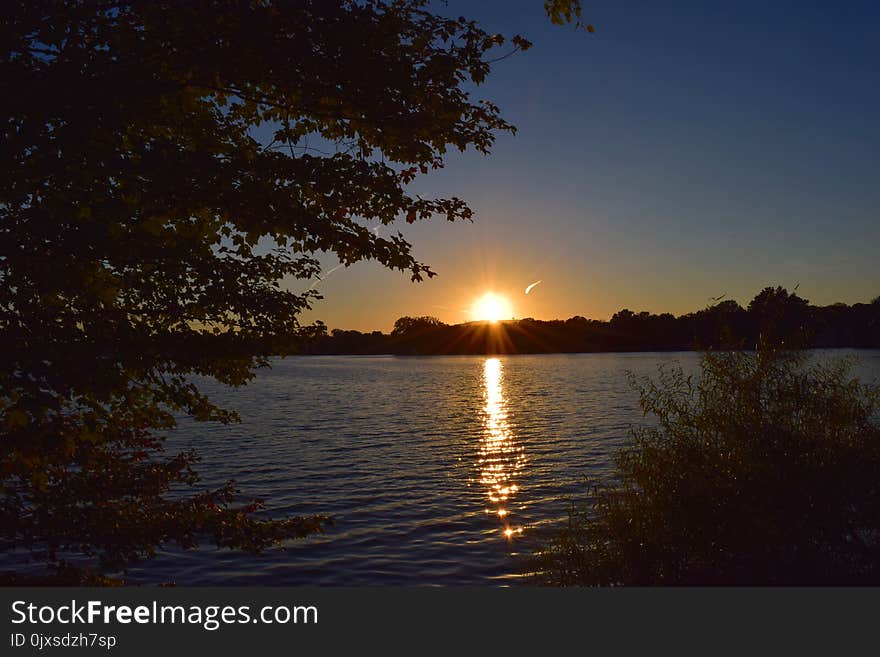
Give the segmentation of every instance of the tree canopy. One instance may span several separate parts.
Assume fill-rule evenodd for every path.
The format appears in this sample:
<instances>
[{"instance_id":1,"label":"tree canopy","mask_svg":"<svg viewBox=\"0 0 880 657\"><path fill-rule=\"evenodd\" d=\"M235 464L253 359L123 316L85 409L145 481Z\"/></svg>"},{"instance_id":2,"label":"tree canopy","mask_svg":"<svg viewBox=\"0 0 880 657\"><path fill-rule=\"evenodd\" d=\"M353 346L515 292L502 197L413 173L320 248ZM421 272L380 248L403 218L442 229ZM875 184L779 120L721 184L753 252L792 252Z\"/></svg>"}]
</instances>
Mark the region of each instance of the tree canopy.
<instances>
[{"instance_id":1,"label":"tree canopy","mask_svg":"<svg viewBox=\"0 0 880 657\"><path fill-rule=\"evenodd\" d=\"M391 333L392 336L404 335L437 327L446 326L443 322L437 318L432 316L423 316L417 317L405 316L397 319Z\"/></svg>"},{"instance_id":2,"label":"tree canopy","mask_svg":"<svg viewBox=\"0 0 880 657\"><path fill-rule=\"evenodd\" d=\"M313 278L319 271L318 254L333 253L345 264L369 259L420 280L435 273L415 258L402 234L380 237L369 225L440 217L470 220L472 212L461 198L422 198L406 191L416 177L443 166L448 148L488 152L497 133L515 131L492 102L473 98L471 89L490 73L490 51L501 46L525 51L530 42L487 32L471 20L438 16L421 0L343 0L339 2L158 2L23 0L7 5L0 21L0 95L3 99L0 150L0 435L4 493L0 513L0 550L27 554L57 571L83 562L113 571L171 541L189 547L208 535L220 546L256 548L321 529L327 520L319 516L272 521L252 514L261 504L242 502L232 485L188 497L164 495L174 484L196 485L193 452L163 457L157 430L172 428L179 414L229 423L236 415L214 406L192 382L192 375L207 375L232 386L246 383L271 354L288 354L317 329L299 324L298 316L319 296L312 290L295 292L284 280ZM577 2L552 2L546 6L554 21L580 15Z\"/></svg>"}]
</instances>

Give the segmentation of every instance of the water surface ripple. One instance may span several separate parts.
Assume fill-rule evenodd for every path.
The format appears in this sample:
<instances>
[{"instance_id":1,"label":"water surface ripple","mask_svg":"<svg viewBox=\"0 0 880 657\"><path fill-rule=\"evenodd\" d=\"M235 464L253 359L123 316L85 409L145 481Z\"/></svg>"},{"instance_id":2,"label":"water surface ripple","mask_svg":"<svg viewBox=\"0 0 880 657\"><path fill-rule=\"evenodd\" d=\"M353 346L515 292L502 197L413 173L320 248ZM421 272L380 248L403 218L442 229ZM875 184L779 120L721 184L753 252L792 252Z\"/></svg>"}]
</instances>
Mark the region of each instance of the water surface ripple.
<instances>
[{"instance_id":1,"label":"water surface ripple","mask_svg":"<svg viewBox=\"0 0 880 657\"><path fill-rule=\"evenodd\" d=\"M502 357L307 357L278 360L244 389L205 385L214 400L241 413L242 424L226 426L185 421L169 437L169 449L195 447L204 459L199 468L208 486L234 478L248 497L265 497L272 515L324 513L334 517L336 524L324 535L288 543L285 550L271 550L256 556L222 550L170 551L128 572L129 581L173 581L182 585L386 585L514 584L520 580L521 563L516 558L532 549L539 529L565 518L569 496L583 493L585 476L601 479L609 474L611 451L625 439L631 425L645 421L625 374L654 375L659 364L678 363L687 369L697 368L697 354L671 353L546 355ZM880 352L859 352L862 370L880 372Z\"/></svg>"}]
</instances>

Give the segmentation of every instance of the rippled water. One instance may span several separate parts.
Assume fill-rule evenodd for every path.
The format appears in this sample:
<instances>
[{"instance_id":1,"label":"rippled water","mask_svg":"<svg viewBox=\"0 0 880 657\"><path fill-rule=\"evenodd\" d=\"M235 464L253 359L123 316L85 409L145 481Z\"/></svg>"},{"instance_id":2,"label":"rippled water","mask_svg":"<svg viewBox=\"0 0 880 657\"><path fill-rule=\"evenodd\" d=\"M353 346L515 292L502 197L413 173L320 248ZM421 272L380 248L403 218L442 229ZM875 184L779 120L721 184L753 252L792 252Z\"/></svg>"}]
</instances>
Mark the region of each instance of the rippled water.
<instances>
[{"instance_id":1,"label":"rippled water","mask_svg":"<svg viewBox=\"0 0 880 657\"><path fill-rule=\"evenodd\" d=\"M312 357L278 360L249 386L236 390L207 386L216 402L240 412L243 423L231 426L183 423L170 438L170 448L196 447L204 459L199 469L208 485L235 478L248 497L265 497L273 515L329 513L337 523L325 535L289 543L286 550L274 550L255 556L214 549L164 554L127 574L129 581L164 581L200 585L295 585L510 584L518 582L522 566L517 557L534 548L533 537L542 527L565 518L569 496L583 492L584 477L607 477L611 451L625 439L631 425L645 421L625 374L654 375L659 364L677 362L687 370L698 366L694 353L641 353L514 356L510 357ZM860 352L860 373L880 372L880 352Z\"/></svg>"}]
</instances>

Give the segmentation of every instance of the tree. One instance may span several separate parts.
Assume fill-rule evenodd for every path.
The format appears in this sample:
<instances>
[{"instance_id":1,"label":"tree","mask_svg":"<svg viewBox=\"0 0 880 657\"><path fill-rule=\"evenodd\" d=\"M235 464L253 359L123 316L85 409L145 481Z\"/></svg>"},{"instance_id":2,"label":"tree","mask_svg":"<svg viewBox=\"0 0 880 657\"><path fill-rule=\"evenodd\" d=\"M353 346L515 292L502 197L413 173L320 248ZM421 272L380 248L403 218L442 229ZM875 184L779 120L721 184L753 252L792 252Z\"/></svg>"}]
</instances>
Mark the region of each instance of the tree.
<instances>
[{"instance_id":1,"label":"tree","mask_svg":"<svg viewBox=\"0 0 880 657\"><path fill-rule=\"evenodd\" d=\"M880 577L880 388L865 386L851 376L848 361L808 362L805 354L772 349L764 343L757 353L734 352L704 353L701 376L697 382L678 369L662 370L659 381L637 382L643 410L654 415L657 423L634 430L630 443L615 455L614 483L598 488L591 504L575 510L568 525L549 542L542 565L546 582L564 585L731 585L878 584Z\"/></svg>"},{"instance_id":2,"label":"tree","mask_svg":"<svg viewBox=\"0 0 880 657\"><path fill-rule=\"evenodd\" d=\"M808 325L810 317L808 301L800 297L794 292L790 292L778 285L776 288L766 287L749 303L747 310L755 322L758 338L771 344L778 342L786 342L795 347L805 346L810 338Z\"/></svg>"},{"instance_id":3,"label":"tree","mask_svg":"<svg viewBox=\"0 0 880 657\"><path fill-rule=\"evenodd\" d=\"M415 317L405 316L397 319L394 324L391 334L393 336L398 336L418 332L437 327L446 326L442 321L435 317L431 316L425 316Z\"/></svg>"},{"instance_id":4,"label":"tree","mask_svg":"<svg viewBox=\"0 0 880 657\"><path fill-rule=\"evenodd\" d=\"M469 220L472 211L459 198L427 199L411 195L406 187L419 175L441 167L449 147L488 152L498 131L514 132L491 102L472 99L468 85L482 83L491 68L488 53L506 40L463 18L447 19L430 12L422 0L311 2L190 3L69 0L18 1L7 6L0 21L0 82L3 101L0 200L0 466L4 490L0 511L0 550L24 552L54 571L82 578L72 559L112 572L172 541L190 547L208 536L219 546L255 549L320 530L328 520L320 516L271 520L253 513L261 503L241 503L233 485L176 498L165 495L174 485L197 486L193 452L163 457L157 431L174 427L176 412L202 420L235 421L235 415L213 405L190 380L191 375L206 375L231 386L245 384L272 354L289 354L322 326L302 326L297 317L319 296L314 291L296 292L282 281L316 276L319 252L332 252L345 264L370 259L419 279L433 275L402 236L378 237L367 224L440 217ZM547 8L559 19L578 4L557 1ZM508 41L516 51L530 46L517 35Z\"/></svg>"},{"instance_id":5,"label":"tree","mask_svg":"<svg viewBox=\"0 0 880 657\"><path fill-rule=\"evenodd\" d=\"M691 320L694 345L700 348L723 348L740 347L746 344L754 345L755 341L754 336L750 336L748 316L745 310L734 300L724 300L691 315Z\"/></svg>"}]
</instances>

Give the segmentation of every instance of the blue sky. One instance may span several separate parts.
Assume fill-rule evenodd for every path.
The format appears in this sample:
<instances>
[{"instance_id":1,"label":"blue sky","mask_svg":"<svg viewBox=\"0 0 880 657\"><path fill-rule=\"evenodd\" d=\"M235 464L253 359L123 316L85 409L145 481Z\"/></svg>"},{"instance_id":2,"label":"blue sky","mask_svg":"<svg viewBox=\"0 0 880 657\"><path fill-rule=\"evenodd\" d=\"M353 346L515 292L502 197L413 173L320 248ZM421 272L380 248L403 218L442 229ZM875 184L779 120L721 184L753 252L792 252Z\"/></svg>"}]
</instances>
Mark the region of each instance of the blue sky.
<instances>
[{"instance_id":1,"label":"blue sky","mask_svg":"<svg viewBox=\"0 0 880 657\"><path fill-rule=\"evenodd\" d=\"M466 321L472 300L488 289L509 296L516 315L548 319L580 315L605 319L621 308L681 314L707 306L709 297L724 294L745 303L766 284L793 287L814 303L867 301L880 294L877 252L880 241L880 159L880 38L880 6L872 3L694 2L589 2L584 5L585 18L597 26L595 35L549 24L540 1L450 2L439 12L477 19L488 31L527 36L535 47L496 64L492 75L474 94L499 104L505 117L520 129L516 136L501 135L490 157L471 152L450 156L445 169L414 184L418 192L464 197L478 213L474 224L452 224L439 220L399 228L415 245L416 255L440 274L421 285L369 262L338 270L318 287L326 297L307 318L323 320L333 327L388 330L398 316L432 314L448 322ZM524 287L539 279L544 282L526 297Z\"/></svg>"}]
</instances>

